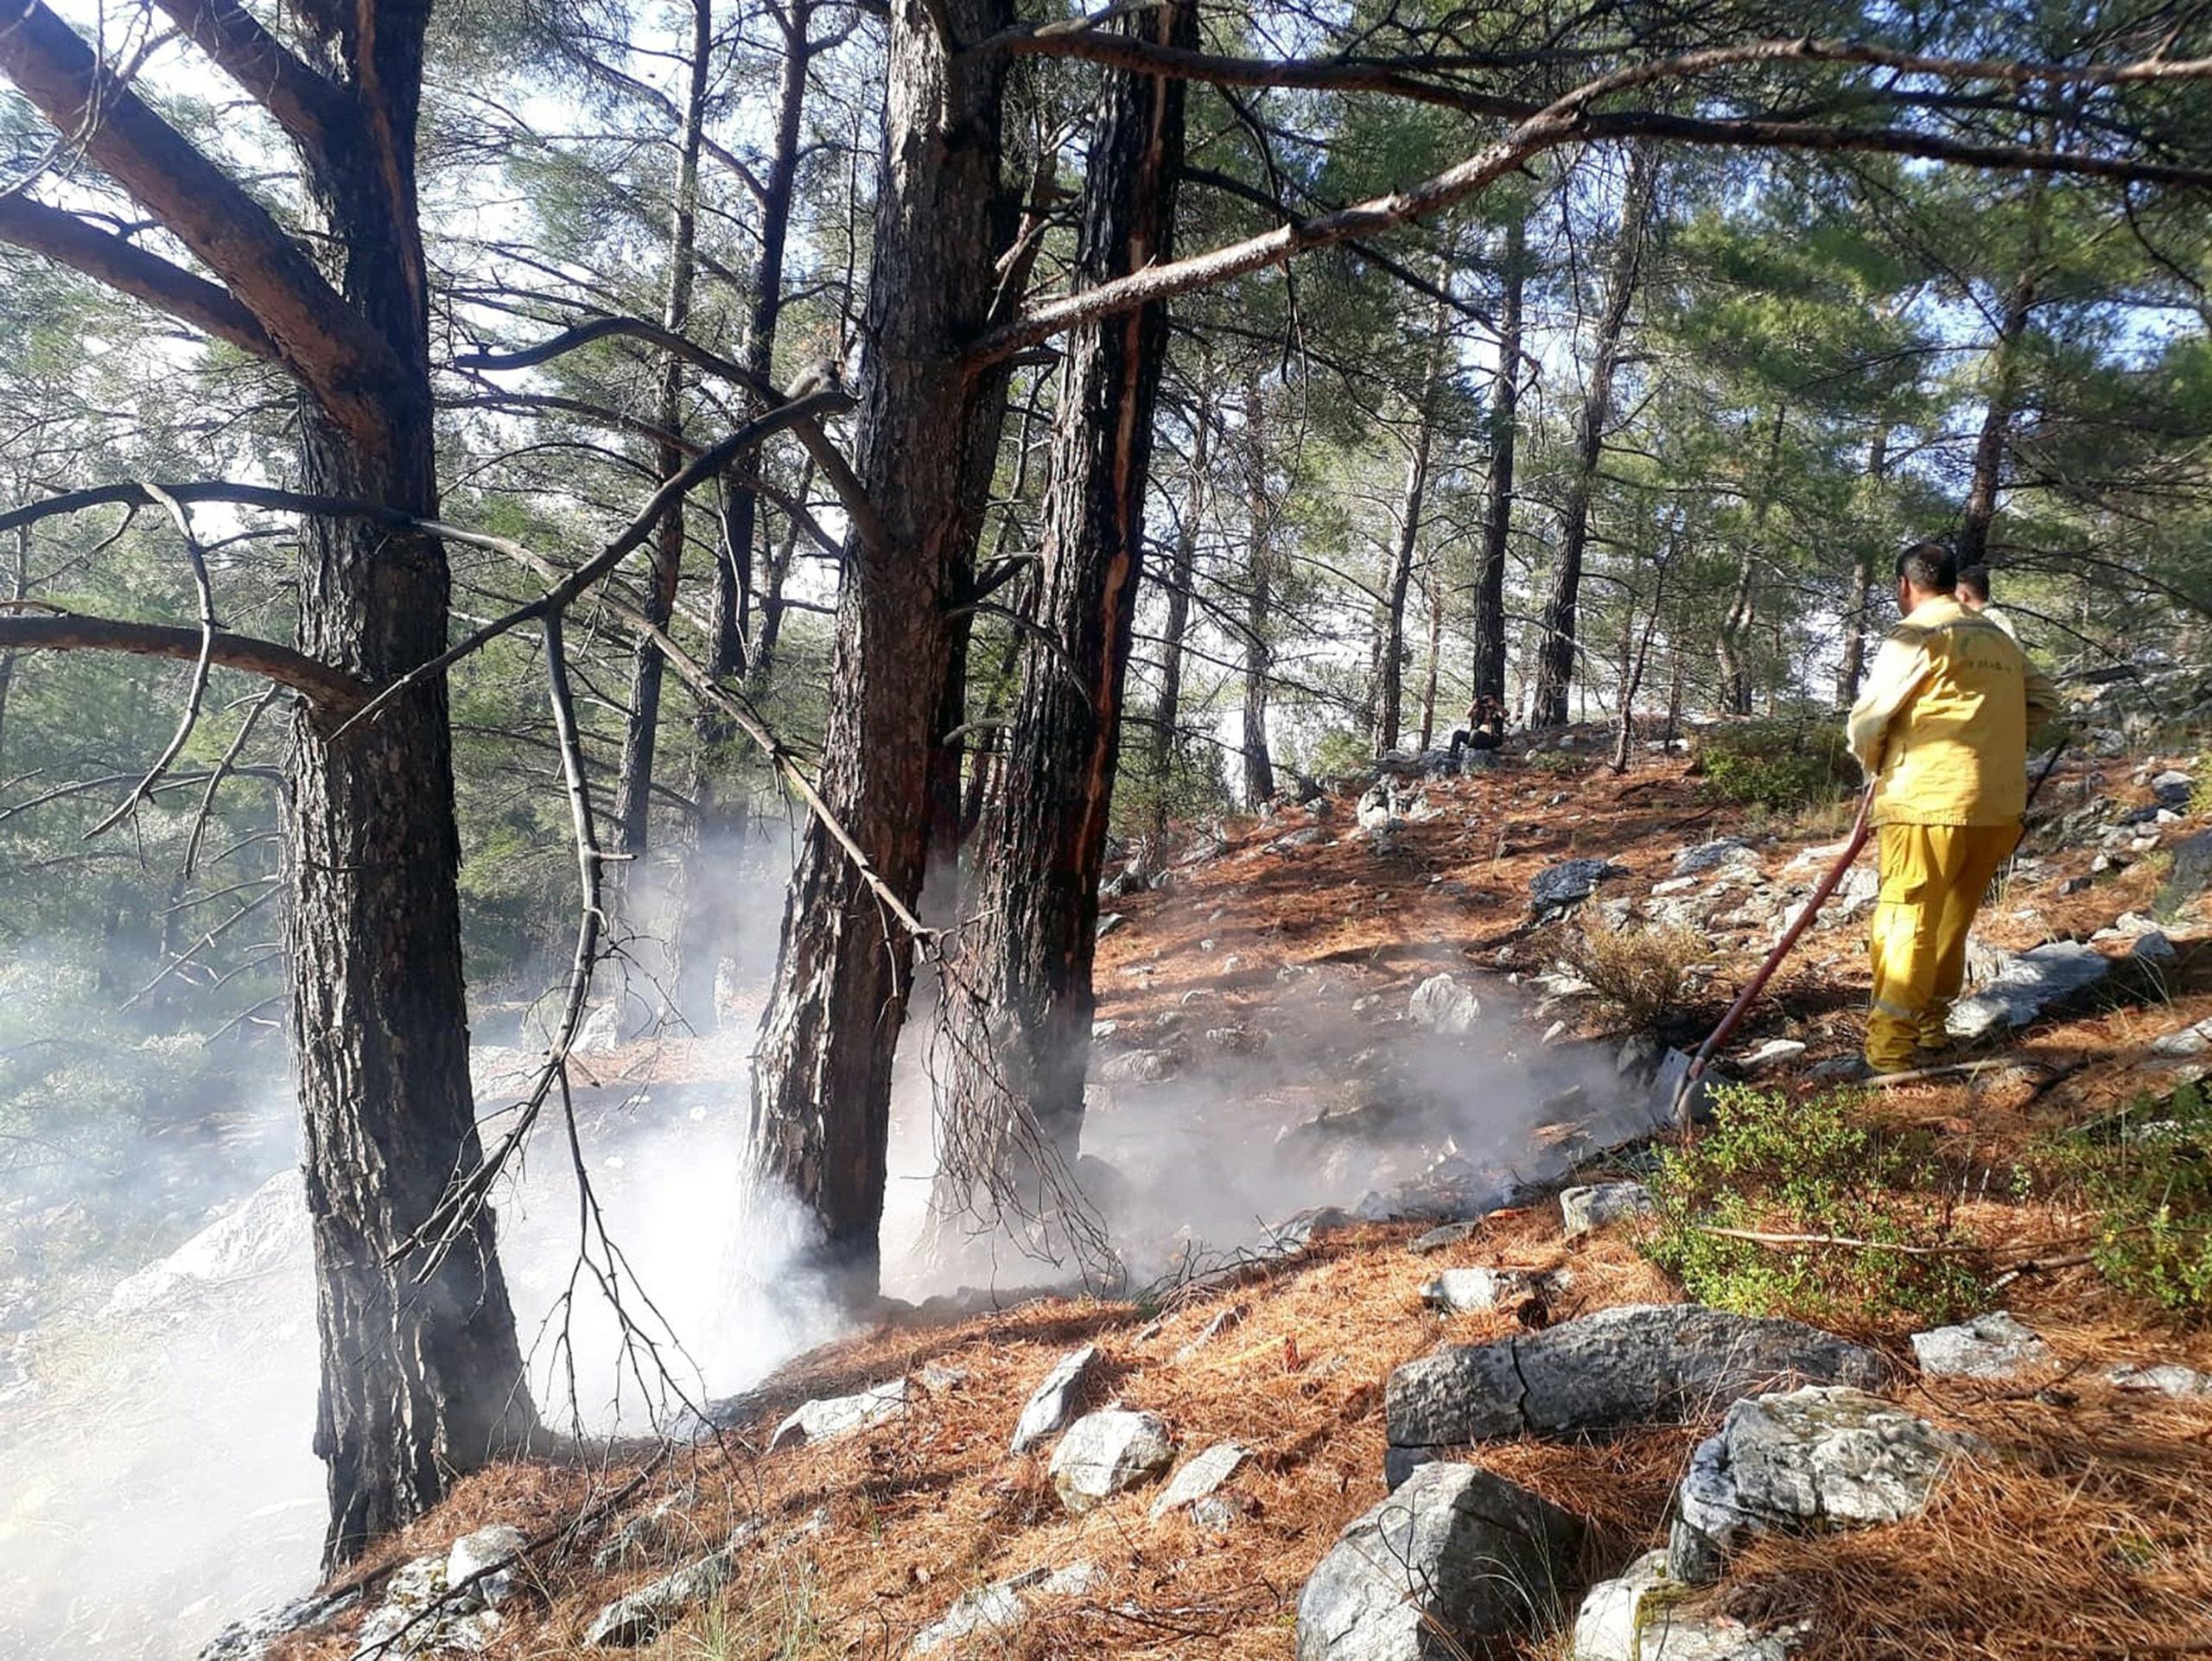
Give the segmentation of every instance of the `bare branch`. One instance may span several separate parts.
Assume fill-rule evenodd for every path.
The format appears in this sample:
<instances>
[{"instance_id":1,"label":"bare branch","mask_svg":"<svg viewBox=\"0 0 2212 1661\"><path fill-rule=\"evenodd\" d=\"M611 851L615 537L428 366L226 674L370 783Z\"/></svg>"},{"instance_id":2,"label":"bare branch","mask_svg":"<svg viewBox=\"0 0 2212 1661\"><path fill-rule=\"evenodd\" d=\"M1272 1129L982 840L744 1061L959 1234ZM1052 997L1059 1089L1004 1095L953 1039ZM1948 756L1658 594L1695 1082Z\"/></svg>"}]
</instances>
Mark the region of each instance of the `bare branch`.
<instances>
[{"instance_id":1,"label":"bare branch","mask_svg":"<svg viewBox=\"0 0 2212 1661\"><path fill-rule=\"evenodd\" d=\"M189 39L235 83L259 102L319 165L327 162L348 118L335 88L322 74L290 51L234 0L156 0Z\"/></svg>"},{"instance_id":2,"label":"bare branch","mask_svg":"<svg viewBox=\"0 0 2212 1661\"><path fill-rule=\"evenodd\" d=\"M74 214L12 193L0 195L0 240L32 251L79 271L261 359L276 360L278 351L251 313L222 288L112 233L96 229Z\"/></svg>"},{"instance_id":3,"label":"bare branch","mask_svg":"<svg viewBox=\"0 0 2212 1661\"><path fill-rule=\"evenodd\" d=\"M0 650L97 650L189 661L196 660L203 648L203 631L199 628L62 613L0 615ZM218 630L207 643L210 664L265 678L303 694L325 715L341 716L360 708L372 695L372 687L342 671L284 645Z\"/></svg>"}]
</instances>

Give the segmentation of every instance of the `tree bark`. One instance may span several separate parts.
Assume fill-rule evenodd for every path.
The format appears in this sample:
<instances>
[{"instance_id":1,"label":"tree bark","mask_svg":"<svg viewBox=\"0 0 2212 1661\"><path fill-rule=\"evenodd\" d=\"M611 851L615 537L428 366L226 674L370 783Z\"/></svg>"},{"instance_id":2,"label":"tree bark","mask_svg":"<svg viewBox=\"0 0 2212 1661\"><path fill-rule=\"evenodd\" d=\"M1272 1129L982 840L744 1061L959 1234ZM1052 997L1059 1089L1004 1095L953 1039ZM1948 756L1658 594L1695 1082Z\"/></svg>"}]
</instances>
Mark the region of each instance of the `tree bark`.
<instances>
[{"instance_id":1,"label":"tree bark","mask_svg":"<svg viewBox=\"0 0 2212 1661\"><path fill-rule=\"evenodd\" d=\"M1268 676L1272 656L1269 637L1274 556L1273 550L1274 509L1268 495L1265 395L1256 368L1247 375L1245 425L1249 554L1244 639L1244 692L1241 746L1244 803L1255 811L1274 795L1274 782L1268 738Z\"/></svg>"},{"instance_id":2,"label":"tree bark","mask_svg":"<svg viewBox=\"0 0 2212 1661\"><path fill-rule=\"evenodd\" d=\"M1006 735L1005 798L998 834L980 851L976 884L979 923L962 947L944 1015L953 1040L940 1105L942 1170L935 1200L940 1218L972 1207L976 1187L1025 1217L1045 1217L1065 1198L1058 1187L1078 1150L1094 1002L1091 976L1103 863L1142 557L1155 402L1168 339L1166 308L1156 304L1071 333L1065 341L1050 493L1046 502L1035 630L1025 633L1014 718ZM1183 154L1184 84L1177 80L1108 74L1090 148L1076 265L1079 283L1107 282L1172 256L1174 205ZM1196 4L1179 0L1121 25L1166 45L1196 46Z\"/></svg>"},{"instance_id":3,"label":"tree bark","mask_svg":"<svg viewBox=\"0 0 2212 1661\"><path fill-rule=\"evenodd\" d=\"M688 329L695 284L699 161L706 99L711 77L712 0L691 0L690 53L671 214L668 272L662 322L671 334L681 335ZM629 708L616 783L613 851L629 857L613 869L613 898L626 893L649 843L649 818L664 667L661 649L651 636L639 636L633 651ZM642 611L654 629L665 629L673 614L680 578L685 535L684 505L671 501L655 527ZM663 353L656 394L654 424L665 436L655 449L657 482L666 482L690 460L680 442L683 415L683 360L673 351Z\"/></svg>"},{"instance_id":4,"label":"tree bark","mask_svg":"<svg viewBox=\"0 0 2212 1661\"><path fill-rule=\"evenodd\" d=\"M1443 585L1433 574L1423 585L1428 609L1427 652L1421 703L1421 721L1417 749L1424 753L1433 746L1439 690L1444 609Z\"/></svg>"},{"instance_id":5,"label":"tree bark","mask_svg":"<svg viewBox=\"0 0 2212 1661\"><path fill-rule=\"evenodd\" d=\"M1723 712L1745 717L1754 713L1751 663L1745 646L1758 620L1758 572L1765 552L1766 534L1778 480L1779 461L1787 416L1786 404L1777 408L1765 456L1758 474L1751 483L1753 502L1751 531L1741 550L1730 601L1716 637L1715 648L1720 676L1719 703Z\"/></svg>"},{"instance_id":6,"label":"tree bark","mask_svg":"<svg viewBox=\"0 0 2212 1661\"><path fill-rule=\"evenodd\" d=\"M997 256L1012 228L1011 198L1000 181L1004 60L996 54L957 54L940 29L977 41L1012 21L1011 0L899 0L892 9L887 72L887 131L874 240L874 267L862 333L871 345L862 375L855 472L880 521L880 545L864 546L855 528L837 610L820 794L882 884L911 910L919 894L926 861L928 773L952 633L946 611L965 594L1003 411L1003 377L966 373L960 354L992 319ZM816 1261L836 1277L836 1291L865 1300L878 1286L892 1060L912 979L913 943L898 932L843 847L817 819L810 823L794 872L775 979L754 1053L747 1168L756 1184L789 1188L819 1223Z\"/></svg>"},{"instance_id":7,"label":"tree bark","mask_svg":"<svg viewBox=\"0 0 2212 1661\"><path fill-rule=\"evenodd\" d=\"M1503 588L1510 536L1522 328L1522 302L1526 275L1526 226L1517 218L1508 226L1501 278L1499 365L1492 391L1490 415L1491 448L1483 549L1477 576L1474 620L1473 691L1477 699L1491 699L1504 708L1506 655Z\"/></svg>"},{"instance_id":8,"label":"tree bark","mask_svg":"<svg viewBox=\"0 0 2212 1661\"><path fill-rule=\"evenodd\" d=\"M1166 584L1166 606L1161 639L1161 687L1154 711L1148 771L1154 787L1153 829L1155 836L1164 834L1167 824L1180 704L1185 650L1195 577L1198 550L1210 488L1208 470L1213 420L1211 358L1202 359L1192 423L1192 438L1185 499Z\"/></svg>"},{"instance_id":9,"label":"tree bark","mask_svg":"<svg viewBox=\"0 0 2212 1661\"><path fill-rule=\"evenodd\" d=\"M1874 542L1870 538L1863 538L1848 577L1842 621L1842 649L1836 682L1836 702L1847 709L1855 701L1864 671L1868 630L1866 612L1874 579ZM1878 489L1887 473L1888 426L1878 425L1869 444L1867 476L1870 495Z\"/></svg>"},{"instance_id":10,"label":"tree bark","mask_svg":"<svg viewBox=\"0 0 2212 1661\"><path fill-rule=\"evenodd\" d=\"M744 839L748 805L742 786L727 773L735 732L725 716L702 702L695 718L698 756L693 786L700 868L686 874L677 951L679 1008L695 1030L711 1033L721 1024L715 989L723 949L737 925L727 864ZM814 0L791 0L770 9L785 45L774 145L761 180L759 257L741 364L760 380L771 379L783 303L783 278L800 154L809 67L815 50L810 40ZM753 590L750 566L760 525L759 493L744 480L732 479L723 522L709 625L709 672L723 682L742 676L755 687L765 687L783 616L782 588L798 531L795 522L761 589L760 635L748 652L746 614ZM764 458L754 456L750 471L758 477Z\"/></svg>"},{"instance_id":11,"label":"tree bark","mask_svg":"<svg viewBox=\"0 0 2212 1661\"><path fill-rule=\"evenodd\" d=\"M1644 145L1631 147L1619 229L1574 442L1575 467L1563 516L1561 550L1541 620L1530 721L1535 728L1564 726L1568 721L1568 694L1575 672L1580 590L1592 507L1611 411L1612 384L1638 280L1655 171L1651 151Z\"/></svg>"},{"instance_id":12,"label":"tree bark","mask_svg":"<svg viewBox=\"0 0 2212 1661\"><path fill-rule=\"evenodd\" d=\"M2008 289L1998 334L1991 348L1990 391L1976 447L1967 495L1955 544L1960 567L1986 562L1991 528L1998 506L2012 418L2018 404L2021 376L2021 343L2031 319L2040 282L2040 257L2046 208L2046 181L2039 175L2031 175L2027 184L2027 244L2021 268Z\"/></svg>"},{"instance_id":13,"label":"tree bark","mask_svg":"<svg viewBox=\"0 0 2212 1661\"><path fill-rule=\"evenodd\" d=\"M1430 316L1431 337L1420 391L1414 437L1408 448L1408 466L1382 602L1372 740L1377 754L1397 748L1402 715L1406 604L1414 569L1428 481L1433 436L1450 340L1451 308L1440 297ZM1439 286L1448 290L1452 261L1448 253L1439 264Z\"/></svg>"}]
</instances>

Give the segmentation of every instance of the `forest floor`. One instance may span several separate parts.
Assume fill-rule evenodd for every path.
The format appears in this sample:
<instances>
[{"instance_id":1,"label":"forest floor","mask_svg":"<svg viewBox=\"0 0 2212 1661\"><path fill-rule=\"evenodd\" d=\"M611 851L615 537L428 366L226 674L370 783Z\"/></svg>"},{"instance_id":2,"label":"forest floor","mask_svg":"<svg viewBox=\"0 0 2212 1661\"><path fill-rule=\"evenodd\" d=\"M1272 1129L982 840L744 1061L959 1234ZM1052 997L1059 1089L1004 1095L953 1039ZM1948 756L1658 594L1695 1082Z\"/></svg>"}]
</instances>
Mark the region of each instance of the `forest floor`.
<instances>
[{"instance_id":1,"label":"forest floor","mask_svg":"<svg viewBox=\"0 0 2212 1661\"><path fill-rule=\"evenodd\" d=\"M720 1588L647 1650L670 1657L895 1657L963 1594L1033 1569L1090 1566L1079 1592L1028 1599L1020 1624L946 1644L938 1655L1283 1658L1293 1654L1299 1588L1344 1524L1382 1497L1383 1387L1393 1368L1435 1347L1515 1331L1515 1313L1437 1314L1421 1292L1443 1267L1571 1268L1548 1319L1685 1295L1645 1254L1634 1224L1566 1239L1554 1198L1492 1211L1464 1240L1428 1256L1407 1251L1422 1222L1357 1224L1318 1235L1305 1251L1220 1277L1156 1282L1139 1298L1046 1297L951 1317L899 1313L779 1371L719 1441L608 1466L507 1465L481 1473L354 1572L359 1581L493 1523L554 1540L530 1562L486 1652L523 1658L576 1652L601 1607L747 1531ZM2006 1174L2035 1142L2176 1083L2150 1042L2212 1015L2212 930L2182 924L2152 992L2137 980L2021 1032L1999 1070L1905 1085L1864 1099L1862 1112L1890 1130L1923 1132L1955 1193L1949 1222L1994 1264L2036 1259L1993 1295L2049 1341L2054 1363L2027 1383L1926 1378L1913 1367L1908 1314L1836 1310L1826 1321L1896 1363L1894 1397L1981 1442L1919 1517L1895 1526L1815 1539L1763 1538L1731 1567L1726 1607L1753 1624L1808 1619L1805 1657L2153 1656L2212 1651L2212 1400L2118 1391L2102 1375L2115 1362L2178 1363L2212 1372L2212 1333L2118 1293L2075 1251L2086 1218L2062 1198L2017 1191ZM1442 970L1463 977L1487 1005L1472 1045L1443 1053L1424 1089L1532 1092L1550 1057L1594 1079L1624 1034L1596 999L1536 996L1574 919L1531 926L1529 879L1562 859L1599 855L1623 869L1588 902L1646 898L1686 848L1726 834L1745 837L1770 885L1818 874L1800 855L1838 840L1847 809L1782 824L1713 803L1678 757L1643 757L1624 779L1594 763L1541 770L1525 762L1421 786L1421 806L1379 842L1354 829L1350 798L1185 839L1169 884L1105 902L1121 918L1099 949L1100 1071L1118 1053L1154 1047L1192 1072L1156 1090L1174 1112L1250 1111L1221 1169L1242 1161L1400 1051L1413 987ZM1070 1517L1046 1474L1050 1448L1012 1457L1007 1441L1026 1397L1063 1352L1085 1343L1103 1352L1092 1396L1162 1416L1185 1454L1232 1439L1253 1454L1228 1486L1234 1520L1209 1529L1180 1511L1152 1519L1150 1487ZM1471 1457L1587 1520L1592 1575L1608 1575L1663 1537L1669 1495L1713 1414L1592 1440L1493 1442ZM1856 1047L1867 986L1863 914L1810 932L1729 1050L1792 1037L1808 1052L1774 1087L1811 1094L1802 1067ZM1980 937L2007 948L2088 935L2152 904L2164 863L2153 856L2063 894L2094 857L2090 845L2050 847L1986 910ZM1772 920L1706 926L1710 971L1664 1020L1673 1043L1707 1028L1776 933ZM906 1378L904 1416L834 1440L768 1453L769 1433L795 1404ZM2069 767L2052 782L2052 808L2149 800L2141 757ZM616 1524L659 1508L663 1524L632 1560L597 1570L592 1556ZM1489 1103L1504 1162L1546 1117L1541 1103ZM1343 1206L1379 1183L1354 1148L1328 1172ZM350 1655L352 1618L278 1651L291 1658ZM1643 1170L1647 1155L1632 1145L1593 1155L1579 1176ZM1142 1089L1110 1091L1092 1110L1107 1137ZM1214 1059L1251 1047L1249 1106ZM1524 1652L1564 1655L1560 1634Z\"/></svg>"}]
</instances>

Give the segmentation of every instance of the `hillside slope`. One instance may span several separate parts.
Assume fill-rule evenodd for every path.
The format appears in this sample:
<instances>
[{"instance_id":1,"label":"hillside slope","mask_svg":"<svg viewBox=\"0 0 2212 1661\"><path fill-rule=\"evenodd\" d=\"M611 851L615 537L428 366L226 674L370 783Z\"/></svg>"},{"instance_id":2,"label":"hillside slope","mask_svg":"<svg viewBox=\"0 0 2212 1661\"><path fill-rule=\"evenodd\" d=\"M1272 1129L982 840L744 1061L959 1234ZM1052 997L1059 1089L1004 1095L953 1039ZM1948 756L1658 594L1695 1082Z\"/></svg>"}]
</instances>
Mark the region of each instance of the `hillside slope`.
<instances>
[{"instance_id":1,"label":"hillside slope","mask_svg":"<svg viewBox=\"0 0 2212 1661\"><path fill-rule=\"evenodd\" d=\"M467 1640L499 1657L587 1653L613 1600L646 1592L613 1627L660 1655L741 1658L935 1654L1289 1657L1300 1588L1346 1524L1384 1497L1385 1386L1394 1368L1434 1348L1559 1326L1612 1306L1681 1301L1683 1284L1651 1261L1651 1225L1631 1219L1568 1238L1554 1189L1561 1181L1648 1174L1649 1151L1615 1142L1642 1098L1618 1013L1557 966L1560 952L1594 913L1686 927L1703 949L1658 1036L1694 1041L1758 960L1839 824L1762 828L1711 802L1671 757L1632 772L1526 762L1405 789L1397 821L1370 835L1342 797L1181 843L1159 886L1124 879L1100 953L1099 1091L1087 1141L1116 1169L1106 1207L1147 1286L1140 1295L891 1307L875 1328L810 1353L725 1413L716 1438L599 1466L521 1464L483 1473L348 1580L363 1599L268 1652L302 1658L354 1653L361 1609L392 1598L384 1634L435 1594L450 1543L494 1524L525 1550L496 1610L462 1620L435 1608L397 1642ZM2187 907L2146 950L2133 921L2097 945L2118 964L2101 986L2028 1025L1992 1067L1894 1088L1850 1109L1911 1149L1943 1243L1900 1245L1888 1259L1956 1264L1971 1280L1939 1295L2013 1311L2048 1349L2006 1378L1942 1378L1917 1367L1910 1334L1930 1323L1933 1290L1854 1307L1834 1295L1828 1244L1777 1253L1800 1281L1730 1282L1872 1346L1891 1368L1885 1394L1936 1426L1974 1437L1922 1513L1892 1526L1808 1537L1763 1534L1733 1560L1714 1601L1722 1632L1789 1632L1803 1656L2021 1657L2183 1653L2212 1639L2212 1396L2124 1388L2118 1364L2212 1369L2212 1338L2087 1262L2100 1224L2088 1191L2024 1175L2068 1130L2139 1098L2163 1102L2203 1070L2171 1035L2212 1017L2212 937ZM2163 762L2138 757L2065 768L2044 805L2051 822L1984 920L1991 949L2085 939L2156 906L2194 819L2124 827L2124 859L2088 881L2115 818L2147 803ZM1471 1457L1582 1518L1590 1530L1568 1579L1608 1576L1665 1537L1670 1493L1726 1400L1610 1434L1491 1441ZM1081 1400L1157 1414L1185 1461L1224 1441L1249 1450L1213 1505L1154 1516L1154 1483L1072 1516L1053 1488L1051 1445L1008 1453L1025 1399L1066 1352L1096 1346ZM1764 1079L1802 1104L1818 1096L1810 1067L1854 1046L1866 989L1862 881L1807 940L1730 1050L1738 1058L1778 1039L1808 1047ZM878 1423L771 1450L778 1425L807 1400L904 1390ZM1491 1309L1440 1314L1423 1290L1452 1268L1521 1271L1535 1293ZM1562 861L1596 855L1616 866L1575 914L1533 918L1530 881ZM1408 1014L1421 983L1447 971L1484 1006L1465 1034L1425 1032ZM1745 843L1686 884L1675 872L1684 852L1735 833ZM1456 1207L1479 1219L1434 1250L1408 1251L1437 1218ZM1516 1639L1527 1653L1564 1654L1562 1636ZM1346 1207L1284 1230L1299 1205Z\"/></svg>"}]
</instances>

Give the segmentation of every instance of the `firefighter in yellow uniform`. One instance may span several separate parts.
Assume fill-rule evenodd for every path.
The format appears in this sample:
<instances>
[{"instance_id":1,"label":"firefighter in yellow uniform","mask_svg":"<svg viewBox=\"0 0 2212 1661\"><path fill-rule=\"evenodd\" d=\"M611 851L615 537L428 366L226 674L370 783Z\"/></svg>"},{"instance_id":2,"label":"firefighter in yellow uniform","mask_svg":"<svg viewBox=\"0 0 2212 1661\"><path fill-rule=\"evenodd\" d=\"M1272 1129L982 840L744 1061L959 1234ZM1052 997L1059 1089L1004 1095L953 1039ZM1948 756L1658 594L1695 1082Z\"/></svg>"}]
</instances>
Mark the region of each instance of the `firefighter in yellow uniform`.
<instances>
[{"instance_id":1,"label":"firefighter in yellow uniform","mask_svg":"<svg viewBox=\"0 0 2212 1661\"><path fill-rule=\"evenodd\" d=\"M1878 828L1880 888L1872 926L1872 996L1865 1047L1866 1068L1873 1074L1909 1071L1946 1044L1946 1016L1962 983L1967 932L1992 879L2018 840L2025 806L2027 740L2055 708L2050 685L2005 629L1962 606L1955 594L1956 559L1947 544L1929 541L1907 549L1897 560L1897 600L1903 620L1883 643L1848 720L1849 747L1874 782L1872 823Z\"/></svg>"}]
</instances>

